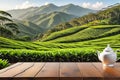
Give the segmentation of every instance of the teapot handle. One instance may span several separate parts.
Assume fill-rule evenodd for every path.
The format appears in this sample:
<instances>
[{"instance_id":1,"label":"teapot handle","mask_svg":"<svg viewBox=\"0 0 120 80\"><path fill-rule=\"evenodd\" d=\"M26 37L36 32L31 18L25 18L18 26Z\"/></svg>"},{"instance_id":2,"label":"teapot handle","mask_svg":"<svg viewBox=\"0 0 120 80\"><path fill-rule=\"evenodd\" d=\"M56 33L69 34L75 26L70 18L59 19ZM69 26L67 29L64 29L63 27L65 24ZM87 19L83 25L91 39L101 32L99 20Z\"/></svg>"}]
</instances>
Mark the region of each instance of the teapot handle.
<instances>
[{"instance_id":1,"label":"teapot handle","mask_svg":"<svg viewBox=\"0 0 120 80\"><path fill-rule=\"evenodd\" d=\"M117 57L116 63L119 59L120 61L120 56L118 59Z\"/></svg>"},{"instance_id":2,"label":"teapot handle","mask_svg":"<svg viewBox=\"0 0 120 80\"><path fill-rule=\"evenodd\" d=\"M117 56L117 52L120 52L120 50L118 48L115 52ZM118 57L116 61L120 60L120 56L119 59Z\"/></svg>"},{"instance_id":3,"label":"teapot handle","mask_svg":"<svg viewBox=\"0 0 120 80\"><path fill-rule=\"evenodd\" d=\"M115 52L115 53L120 52L120 49L117 49Z\"/></svg>"}]
</instances>

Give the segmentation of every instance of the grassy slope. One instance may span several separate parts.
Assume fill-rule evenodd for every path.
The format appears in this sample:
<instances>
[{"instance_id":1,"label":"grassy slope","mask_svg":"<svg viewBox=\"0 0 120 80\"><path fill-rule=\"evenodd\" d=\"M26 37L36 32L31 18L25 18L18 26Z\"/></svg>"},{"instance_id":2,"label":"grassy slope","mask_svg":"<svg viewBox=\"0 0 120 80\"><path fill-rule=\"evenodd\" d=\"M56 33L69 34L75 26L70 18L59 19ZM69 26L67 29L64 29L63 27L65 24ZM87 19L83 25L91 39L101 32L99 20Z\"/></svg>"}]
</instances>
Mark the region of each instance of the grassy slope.
<instances>
[{"instance_id":1,"label":"grassy slope","mask_svg":"<svg viewBox=\"0 0 120 80\"><path fill-rule=\"evenodd\" d=\"M84 41L73 43L58 43L42 42L25 42L12 40L1 37L0 38L0 49L4 49L2 48L7 49L5 48L9 49L7 48L12 49L25 49L30 50L47 51L60 50L64 49L62 50L75 49L96 49L94 50L99 49L103 49L107 44L111 44L113 48L120 48L120 34L117 34L117 35L106 37L92 40Z\"/></svg>"},{"instance_id":2,"label":"grassy slope","mask_svg":"<svg viewBox=\"0 0 120 80\"><path fill-rule=\"evenodd\" d=\"M0 44L3 44L1 45L0 46L0 52L1 56L0 57L3 59L7 59L11 62L19 62L24 61L26 62L31 61L29 62L33 61L33 62L37 61L41 62L46 61L46 62L51 61L58 61L56 62L62 61L66 61L64 62L71 61L91 61L98 61L97 55L96 52L98 50L102 51L106 46L106 44L110 43L112 47L112 48L116 49L120 49L120 34L117 35L109 37L102 38L93 40L85 41L74 43L57 43L41 42L24 42L16 41L0 37ZM120 56L120 52L118 52L118 59ZM8 47L10 48L7 48Z\"/></svg>"},{"instance_id":3,"label":"grassy slope","mask_svg":"<svg viewBox=\"0 0 120 80\"><path fill-rule=\"evenodd\" d=\"M42 40L42 41L46 41L53 40L57 38L58 38L71 35L80 31L88 27L86 26L80 26L82 27L78 27L70 28L66 30L59 31L54 33L49 36L44 37Z\"/></svg>"},{"instance_id":4,"label":"grassy slope","mask_svg":"<svg viewBox=\"0 0 120 80\"><path fill-rule=\"evenodd\" d=\"M85 28L81 30L81 28L84 26L80 27L82 26L72 28L70 29L65 30L53 33L45 39L42 40L44 41L50 41L51 39L51 42L64 42L62 43L71 42L76 42L89 40L105 37L115 35L120 33L120 25L100 25L98 26L90 26ZM72 33L71 31L72 29Z\"/></svg>"}]
</instances>

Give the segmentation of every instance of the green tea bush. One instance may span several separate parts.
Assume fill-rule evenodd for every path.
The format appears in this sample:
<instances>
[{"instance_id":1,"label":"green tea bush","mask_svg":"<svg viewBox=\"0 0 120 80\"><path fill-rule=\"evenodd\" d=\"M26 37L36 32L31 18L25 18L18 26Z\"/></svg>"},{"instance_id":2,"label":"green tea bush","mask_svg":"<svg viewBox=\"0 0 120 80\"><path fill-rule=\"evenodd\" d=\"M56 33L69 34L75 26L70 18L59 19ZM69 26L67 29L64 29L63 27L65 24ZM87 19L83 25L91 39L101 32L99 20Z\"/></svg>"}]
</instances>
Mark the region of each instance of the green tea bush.
<instances>
[{"instance_id":1,"label":"green tea bush","mask_svg":"<svg viewBox=\"0 0 120 80\"><path fill-rule=\"evenodd\" d=\"M53 40L57 38L68 36L83 30L87 28L87 26L77 26L77 27L66 29L68 30L64 30L50 34L48 37L42 39L44 40L41 41L48 41Z\"/></svg>"},{"instance_id":2,"label":"green tea bush","mask_svg":"<svg viewBox=\"0 0 120 80\"><path fill-rule=\"evenodd\" d=\"M0 69L4 68L8 66L9 66L9 64L7 60L4 60L0 59Z\"/></svg>"},{"instance_id":3,"label":"green tea bush","mask_svg":"<svg viewBox=\"0 0 120 80\"><path fill-rule=\"evenodd\" d=\"M95 62L99 61L97 55L95 51L91 50L83 50L85 51L77 49L73 50L67 49L69 50L65 49L67 50L62 49L64 50L54 51L41 51L25 50L0 50L0 58L4 59L8 59L10 63L11 61L12 63L17 62Z\"/></svg>"}]
</instances>

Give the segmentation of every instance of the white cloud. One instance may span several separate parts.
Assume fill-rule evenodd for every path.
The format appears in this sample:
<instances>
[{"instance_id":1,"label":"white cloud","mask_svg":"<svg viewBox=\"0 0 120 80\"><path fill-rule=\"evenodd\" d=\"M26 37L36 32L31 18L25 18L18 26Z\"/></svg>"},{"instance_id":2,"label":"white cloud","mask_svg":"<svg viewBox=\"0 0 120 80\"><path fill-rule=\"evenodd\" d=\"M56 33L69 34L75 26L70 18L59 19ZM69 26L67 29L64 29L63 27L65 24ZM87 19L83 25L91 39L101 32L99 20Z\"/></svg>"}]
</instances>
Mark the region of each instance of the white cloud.
<instances>
[{"instance_id":1,"label":"white cloud","mask_svg":"<svg viewBox=\"0 0 120 80\"><path fill-rule=\"evenodd\" d=\"M95 9L99 9L103 7L103 2L97 2L91 6Z\"/></svg>"},{"instance_id":2,"label":"white cloud","mask_svg":"<svg viewBox=\"0 0 120 80\"><path fill-rule=\"evenodd\" d=\"M19 5L16 5L15 9L23 9L35 6L34 4L29 2L30 1L26 1L21 4Z\"/></svg>"},{"instance_id":3,"label":"white cloud","mask_svg":"<svg viewBox=\"0 0 120 80\"><path fill-rule=\"evenodd\" d=\"M87 8L89 8L90 4L91 5L88 1L87 4L85 1L82 5L82 7Z\"/></svg>"},{"instance_id":4,"label":"white cloud","mask_svg":"<svg viewBox=\"0 0 120 80\"><path fill-rule=\"evenodd\" d=\"M93 4L92 4L88 2L84 2L83 4L82 2L82 7L87 8L96 9L97 10L102 8L106 6L102 3L104 2L97 2Z\"/></svg>"},{"instance_id":5,"label":"white cloud","mask_svg":"<svg viewBox=\"0 0 120 80\"><path fill-rule=\"evenodd\" d=\"M45 2L44 6L45 5L51 4L49 2Z\"/></svg>"}]
</instances>

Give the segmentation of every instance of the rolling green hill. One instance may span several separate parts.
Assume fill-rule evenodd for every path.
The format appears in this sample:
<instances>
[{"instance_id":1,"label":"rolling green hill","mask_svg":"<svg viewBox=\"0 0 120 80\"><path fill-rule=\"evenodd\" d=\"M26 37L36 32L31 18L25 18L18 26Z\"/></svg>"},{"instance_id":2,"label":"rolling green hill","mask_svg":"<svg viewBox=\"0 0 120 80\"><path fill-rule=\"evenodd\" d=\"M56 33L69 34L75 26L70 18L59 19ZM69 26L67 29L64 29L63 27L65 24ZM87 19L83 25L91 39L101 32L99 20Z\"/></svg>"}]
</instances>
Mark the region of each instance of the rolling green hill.
<instances>
[{"instance_id":1,"label":"rolling green hill","mask_svg":"<svg viewBox=\"0 0 120 80\"><path fill-rule=\"evenodd\" d=\"M115 48L119 49L120 47L120 34L117 34L113 36L108 36L100 38L99 38L92 40L83 41L71 43L53 43L55 42L51 43L50 41L48 42L37 42L39 41L35 42L26 42L13 40L1 37L0 38L0 45L1 43L0 47L0 51L2 49L9 49L7 50L12 49L24 50L22 51L26 50L30 50L43 51L54 51L67 50L65 51L72 49L70 50L74 49L78 50L76 49L80 49L82 50L83 48L83 52L86 48L87 50L91 49L98 50L96 49L100 50L105 48L103 47L106 47L107 44L111 44L112 46L112 48L117 49Z\"/></svg>"},{"instance_id":2,"label":"rolling green hill","mask_svg":"<svg viewBox=\"0 0 120 80\"><path fill-rule=\"evenodd\" d=\"M90 27L86 26L80 26L72 28L57 32L52 33L51 35L45 38L44 37L42 41L46 41L59 42L63 43L76 42L91 40L105 37L113 36L119 34L120 34L120 25L99 25L97 26L88 26Z\"/></svg>"}]
</instances>

